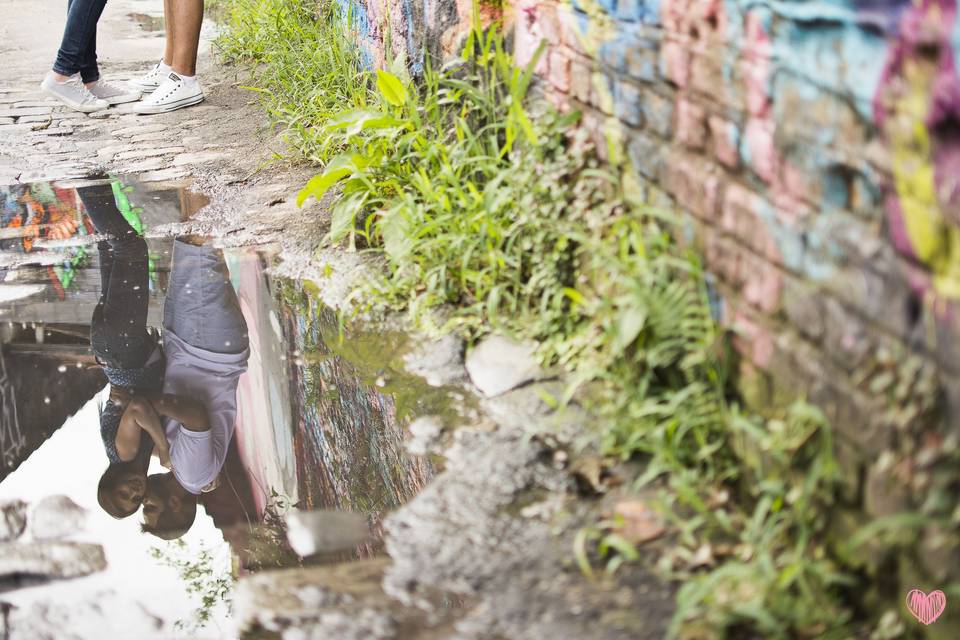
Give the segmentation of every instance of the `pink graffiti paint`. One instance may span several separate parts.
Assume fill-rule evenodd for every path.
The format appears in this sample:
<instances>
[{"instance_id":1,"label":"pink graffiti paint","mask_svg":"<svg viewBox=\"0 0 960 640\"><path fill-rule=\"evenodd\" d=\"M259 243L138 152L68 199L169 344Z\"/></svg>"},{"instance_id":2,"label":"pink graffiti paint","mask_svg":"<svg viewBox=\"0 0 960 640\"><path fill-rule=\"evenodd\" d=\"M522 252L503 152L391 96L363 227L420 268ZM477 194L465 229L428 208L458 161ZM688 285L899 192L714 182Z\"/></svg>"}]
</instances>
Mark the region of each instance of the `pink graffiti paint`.
<instances>
[{"instance_id":1,"label":"pink graffiti paint","mask_svg":"<svg viewBox=\"0 0 960 640\"><path fill-rule=\"evenodd\" d=\"M907 594L906 603L908 609L914 617L924 625L928 625L937 620L944 611L946 606L946 601L945 594L939 590L935 590L928 594L918 589L913 589Z\"/></svg>"}]
</instances>

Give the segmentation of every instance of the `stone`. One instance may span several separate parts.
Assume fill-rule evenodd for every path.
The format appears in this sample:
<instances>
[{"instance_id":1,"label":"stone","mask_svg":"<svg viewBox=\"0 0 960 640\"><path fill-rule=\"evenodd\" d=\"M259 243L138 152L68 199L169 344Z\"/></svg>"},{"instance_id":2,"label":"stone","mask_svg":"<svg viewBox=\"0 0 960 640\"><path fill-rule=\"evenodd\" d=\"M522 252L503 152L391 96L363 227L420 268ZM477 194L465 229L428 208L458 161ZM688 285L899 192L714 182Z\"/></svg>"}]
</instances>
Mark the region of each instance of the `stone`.
<instances>
[{"instance_id":1,"label":"stone","mask_svg":"<svg viewBox=\"0 0 960 640\"><path fill-rule=\"evenodd\" d=\"M183 178L189 175L189 171L185 168L181 167L170 167L172 168L146 171L138 176L138 180L145 182L155 182L173 180Z\"/></svg>"},{"instance_id":2,"label":"stone","mask_svg":"<svg viewBox=\"0 0 960 640\"><path fill-rule=\"evenodd\" d=\"M18 500L13 500L0 504L0 541L8 541L19 537L24 531L26 524L26 514L27 506L25 502Z\"/></svg>"},{"instance_id":3,"label":"stone","mask_svg":"<svg viewBox=\"0 0 960 640\"><path fill-rule=\"evenodd\" d=\"M66 537L84 530L86 525L87 511L65 495L53 495L43 499L35 505L32 511L30 521L30 531L34 538L41 539L53 539Z\"/></svg>"},{"instance_id":4,"label":"stone","mask_svg":"<svg viewBox=\"0 0 960 640\"><path fill-rule=\"evenodd\" d=\"M172 147L148 148L126 151L119 153L114 157L114 161L120 162L130 160L138 160L180 153L185 150L183 147L176 146Z\"/></svg>"},{"instance_id":5,"label":"stone","mask_svg":"<svg viewBox=\"0 0 960 640\"><path fill-rule=\"evenodd\" d=\"M411 608L404 608L387 598L381 585L384 571L390 562L389 558L379 557L334 565L304 567L293 570L263 571L240 578L234 593L234 618L241 633L259 629L275 633L283 633L284 638L326 638L375 640L379 638L394 638L394 623L402 621L409 625L423 625L424 613Z\"/></svg>"},{"instance_id":6,"label":"stone","mask_svg":"<svg viewBox=\"0 0 960 640\"><path fill-rule=\"evenodd\" d=\"M171 630L163 628L162 620L148 610L149 603L133 601L125 594L112 590L99 590L91 596L62 596L56 599L35 601L23 606L16 606L7 613L7 635L3 636L6 640L92 640L100 638L135 638L139 640L168 640Z\"/></svg>"},{"instance_id":7,"label":"stone","mask_svg":"<svg viewBox=\"0 0 960 640\"><path fill-rule=\"evenodd\" d=\"M141 172L167 168L167 161L160 157L155 157L146 159L141 161L128 164L123 164L117 167L117 171L124 174Z\"/></svg>"},{"instance_id":8,"label":"stone","mask_svg":"<svg viewBox=\"0 0 960 640\"><path fill-rule=\"evenodd\" d=\"M571 87L571 59L558 51L551 51L549 54L549 68L548 75L550 83L558 90L564 93L569 92Z\"/></svg>"},{"instance_id":9,"label":"stone","mask_svg":"<svg viewBox=\"0 0 960 640\"><path fill-rule=\"evenodd\" d=\"M700 150L704 148L706 141L706 115L703 108L686 98L679 96L676 106L676 140L691 150Z\"/></svg>"},{"instance_id":10,"label":"stone","mask_svg":"<svg viewBox=\"0 0 960 640\"><path fill-rule=\"evenodd\" d=\"M32 125L28 123L26 124L0 124L0 135L5 134L16 134L31 131Z\"/></svg>"},{"instance_id":11,"label":"stone","mask_svg":"<svg viewBox=\"0 0 960 640\"><path fill-rule=\"evenodd\" d=\"M166 131L167 126L162 124L149 124L145 125L140 125L122 128L111 132L115 137L131 137L144 134Z\"/></svg>"},{"instance_id":12,"label":"stone","mask_svg":"<svg viewBox=\"0 0 960 640\"><path fill-rule=\"evenodd\" d=\"M739 156L740 132L735 123L723 119L718 116L710 116L708 120L713 154L721 164L731 169L737 169L739 165Z\"/></svg>"},{"instance_id":13,"label":"stone","mask_svg":"<svg viewBox=\"0 0 960 640\"><path fill-rule=\"evenodd\" d=\"M36 577L48 579L62 579L83 576L102 571L107 565L103 548L99 544L56 542L33 542L28 544L19 542L0 543L0 579L9 579L24 576Z\"/></svg>"},{"instance_id":14,"label":"stone","mask_svg":"<svg viewBox=\"0 0 960 640\"><path fill-rule=\"evenodd\" d=\"M723 185L713 166L692 155L674 152L665 157L663 184L667 192L675 198L679 204L704 220L714 221L719 212Z\"/></svg>"},{"instance_id":15,"label":"stone","mask_svg":"<svg viewBox=\"0 0 960 640\"><path fill-rule=\"evenodd\" d=\"M487 397L494 397L529 382L543 377L543 373L535 356L536 345L528 342L521 343L504 336L494 335L486 338L469 352L466 359L466 369L474 385Z\"/></svg>"},{"instance_id":16,"label":"stone","mask_svg":"<svg viewBox=\"0 0 960 640\"><path fill-rule=\"evenodd\" d=\"M350 550L361 544L371 536L367 517L362 514L341 511L325 510L307 511L293 510L286 517L287 537L292 549L302 557L323 553Z\"/></svg>"},{"instance_id":17,"label":"stone","mask_svg":"<svg viewBox=\"0 0 960 640\"><path fill-rule=\"evenodd\" d=\"M132 143L152 142L166 139L170 136L164 131L157 132L142 134L134 136L128 140Z\"/></svg>"},{"instance_id":18,"label":"stone","mask_svg":"<svg viewBox=\"0 0 960 640\"><path fill-rule=\"evenodd\" d=\"M14 108L12 109L0 109L0 117L9 117L18 118L22 116L50 115L52 110L49 106L44 106L42 107Z\"/></svg>"},{"instance_id":19,"label":"stone","mask_svg":"<svg viewBox=\"0 0 960 640\"><path fill-rule=\"evenodd\" d=\"M193 164L202 164L228 158L229 154L223 152L209 151L204 151L200 152L186 153L179 155L173 159L171 166L181 166Z\"/></svg>"},{"instance_id":20,"label":"stone","mask_svg":"<svg viewBox=\"0 0 960 640\"><path fill-rule=\"evenodd\" d=\"M454 594L464 601L454 635L465 638L501 637L522 640L569 638L653 640L663 638L674 606L671 588L647 570L635 565L606 581L586 581L578 571L569 569L574 535L588 521L572 514L570 518L534 517L534 510L553 514L565 509L550 498L573 489L567 472L554 468L552 450L524 434L461 428L453 433L453 445L445 451L445 468L428 487L385 519L387 552L392 560L382 583L386 593L408 606L425 608L433 614L449 613L452 606L435 603L433 593ZM598 515L592 512L587 518L594 524ZM622 580L629 574L629 586Z\"/></svg>"},{"instance_id":21,"label":"stone","mask_svg":"<svg viewBox=\"0 0 960 640\"><path fill-rule=\"evenodd\" d=\"M584 103L589 103L591 94L592 84L592 71L590 65L578 60L574 60L572 64L571 73L571 91L574 98Z\"/></svg>"},{"instance_id":22,"label":"stone","mask_svg":"<svg viewBox=\"0 0 960 640\"><path fill-rule=\"evenodd\" d=\"M467 374L464 365L464 352L465 344L463 340L454 334L448 334L436 340L425 338L419 340L403 358L404 367L409 372L424 378L430 386L437 387L461 383L466 380Z\"/></svg>"},{"instance_id":23,"label":"stone","mask_svg":"<svg viewBox=\"0 0 960 640\"><path fill-rule=\"evenodd\" d=\"M52 117L49 115L32 115L28 116L24 116L17 119L18 123L48 123L52 122Z\"/></svg>"},{"instance_id":24,"label":"stone","mask_svg":"<svg viewBox=\"0 0 960 640\"><path fill-rule=\"evenodd\" d=\"M425 455L433 452L443 432L443 422L436 416L423 416L413 421L408 427L411 437L405 442L405 446L408 452L414 455Z\"/></svg>"},{"instance_id":25,"label":"stone","mask_svg":"<svg viewBox=\"0 0 960 640\"><path fill-rule=\"evenodd\" d=\"M15 120L11 117L0 117L0 125L4 125L13 124Z\"/></svg>"},{"instance_id":26,"label":"stone","mask_svg":"<svg viewBox=\"0 0 960 640\"><path fill-rule=\"evenodd\" d=\"M634 169L650 180L657 180L661 174L663 162L663 143L657 139L642 132L634 132L629 136L627 152Z\"/></svg>"},{"instance_id":27,"label":"stone","mask_svg":"<svg viewBox=\"0 0 960 640\"><path fill-rule=\"evenodd\" d=\"M109 146L109 144L96 149L96 152L99 159L106 161L110 161L119 153L133 149L133 147L129 145L114 144Z\"/></svg>"},{"instance_id":28,"label":"stone","mask_svg":"<svg viewBox=\"0 0 960 640\"><path fill-rule=\"evenodd\" d=\"M639 87L631 82L623 81L618 81L615 86L615 104L614 109L616 117L634 127L641 127L645 122L644 98Z\"/></svg>"},{"instance_id":29,"label":"stone","mask_svg":"<svg viewBox=\"0 0 960 640\"><path fill-rule=\"evenodd\" d=\"M643 113L643 122L654 132L665 139L671 137L674 104L672 99L660 95L654 92L648 90L643 93L641 109Z\"/></svg>"}]
</instances>

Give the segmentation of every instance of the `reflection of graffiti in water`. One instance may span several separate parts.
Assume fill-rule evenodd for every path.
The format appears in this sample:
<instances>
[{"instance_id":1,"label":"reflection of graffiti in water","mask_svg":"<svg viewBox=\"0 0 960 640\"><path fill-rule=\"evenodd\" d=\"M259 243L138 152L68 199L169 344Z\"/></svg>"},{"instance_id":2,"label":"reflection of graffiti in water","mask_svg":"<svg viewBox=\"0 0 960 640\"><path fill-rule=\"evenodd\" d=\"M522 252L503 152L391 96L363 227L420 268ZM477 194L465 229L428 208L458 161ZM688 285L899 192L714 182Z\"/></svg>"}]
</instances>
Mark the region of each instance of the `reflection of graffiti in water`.
<instances>
[{"instance_id":1,"label":"reflection of graffiti in water","mask_svg":"<svg viewBox=\"0 0 960 640\"><path fill-rule=\"evenodd\" d=\"M16 401L12 382L8 377L2 349L0 349L0 457L0 462L7 468L11 467L24 446L25 441L20 429L16 411Z\"/></svg>"},{"instance_id":2,"label":"reflection of graffiti in water","mask_svg":"<svg viewBox=\"0 0 960 640\"><path fill-rule=\"evenodd\" d=\"M38 248L36 244L38 240L61 241L94 233L92 225L83 213L83 206L75 190L56 187L47 183L0 188L0 200L2 204L0 211L0 250L30 253ZM63 300L66 291L74 281L78 269L86 259L86 251L80 246L63 263L47 267L48 277L59 298Z\"/></svg>"},{"instance_id":3,"label":"reflection of graffiti in water","mask_svg":"<svg viewBox=\"0 0 960 640\"><path fill-rule=\"evenodd\" d=\"M75 189L58 187L49 183L0 187L0 251L12 251L20 253L29 253L39 249L37 241L63 241L95 234L95 230ZM83 246L73 248L71 256L59 264L47 267L48 278L59 299L64 299L78 272L85 264L88 254ZM111 184L118 208L129 224L141 235L146 227L141 219L142 209L133 205L126 195L132 190L115 179ZM151 256L149 266L151 284L155 284L156 273L154 261Z\"/></svg>"}]
</instances>

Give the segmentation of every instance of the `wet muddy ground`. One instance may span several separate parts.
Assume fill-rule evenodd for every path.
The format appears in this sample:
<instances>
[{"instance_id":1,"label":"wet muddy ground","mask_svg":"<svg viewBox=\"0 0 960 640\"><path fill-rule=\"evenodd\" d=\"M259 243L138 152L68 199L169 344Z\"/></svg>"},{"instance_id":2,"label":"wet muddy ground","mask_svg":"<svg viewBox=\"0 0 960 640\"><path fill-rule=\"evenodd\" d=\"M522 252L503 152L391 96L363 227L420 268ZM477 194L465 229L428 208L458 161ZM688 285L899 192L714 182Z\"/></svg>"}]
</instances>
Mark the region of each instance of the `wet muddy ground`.
<instances>
[{"instance_id":1,"label":"wet muddy ground","mask_svg":"<svg viewBox=\"0 0 960 640\"><path fill-rule=\"evenodd\" d=\"M376 264L360 254L317 250L328 220L322 203L297 209L294 196L313 170L276 160L284 145L264 121L235 70L216 65L208 50L214 27L205 26L200 68L207 99L202 105L164 116L140 117L109 111L94 118L70 113L45 100L36 89L53 45L32 35L62 25L62 5L52 0L12 0L5 8L14 19L0 24L0 50L11 62L0 71L0 315L2 427L0 560L3 612L7 638L531 638L662 638L672 609L672 589L641 568L591 582L578 570L572 552L575 533L609 509L617 493L585 499L567 456L591 419L574 408L557 415L542 400L558 386L547 374L514 379L501 394L488 398L467 374L464 344L453 336L436 342L408 331L402 322L344 321L338 313L353 281ZM245 326L249 352L235 390L236 425L214 489L202 493L193 527L174 542L140 531L147 509L116 520L98 502L98 484L109 463L99 423L110 393L89 336L94 313L104 292L98 231L80 193L95 184L117 184L114 201L125 221L146 239L146 323L161 340L177 242L208 247L227 275ZM160 56L158 8L143 0L111 0L102 22L104 75L117 81L136 76ZM512 378L513 362L498 362L474 364L474 373ZM214 304L196 317L217 319L224 308ZM151 458L148 474L166 474L158 458Z\"/></svg>"}]
</instances>

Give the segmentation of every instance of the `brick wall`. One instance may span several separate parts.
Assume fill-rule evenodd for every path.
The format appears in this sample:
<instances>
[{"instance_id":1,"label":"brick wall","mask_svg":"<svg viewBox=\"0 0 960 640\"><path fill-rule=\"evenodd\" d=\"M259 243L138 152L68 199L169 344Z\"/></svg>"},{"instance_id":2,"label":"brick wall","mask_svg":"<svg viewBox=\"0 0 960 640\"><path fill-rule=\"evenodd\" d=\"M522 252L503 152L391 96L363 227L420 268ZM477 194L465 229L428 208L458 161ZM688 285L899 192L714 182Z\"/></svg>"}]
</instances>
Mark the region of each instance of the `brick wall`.
<instances>
[{"instance_id":1,"label":"brick wall","mask_svg":"<svg viewBox=\"0 0 960 640\"><path fill-rule=\"evenodd\" d=\"M650 202L684 211L722 299L722 322L738 331L744 393L761 412L804 393L827 411L835 427L850 511L868 519L930 504L931 496L956 495L957 468L944 460L955 454L960 431L960 25L956 0L582 0L510 0L503 11L520 64L527 63L542 40L549 46L537 69L553 102L580 109L601 153L640 186ZM394 49L407 52L413 68L425 43L431 51L450 53L469 24L469 1L367 0L391 5ZM960 567L956 537L930 550L936 531L925 531L917 560L901 577L935 587L944 582L946 566ZM382 52L382 33L366 40ZM410 34L433 34L418 45Z\"/></svg>"}]
</instances>

